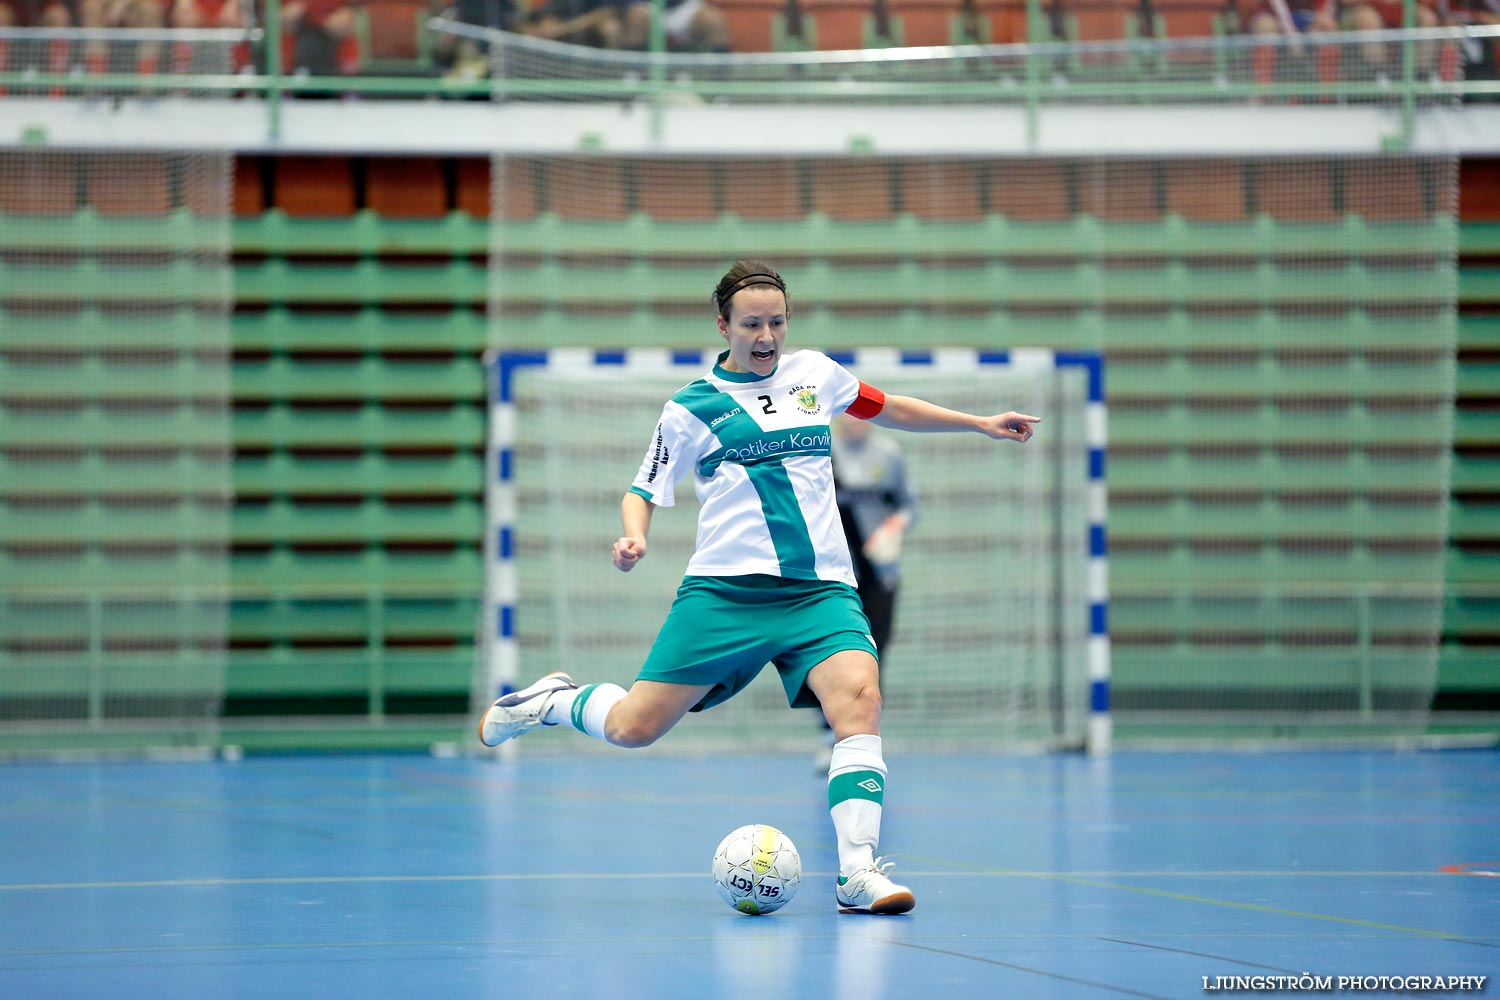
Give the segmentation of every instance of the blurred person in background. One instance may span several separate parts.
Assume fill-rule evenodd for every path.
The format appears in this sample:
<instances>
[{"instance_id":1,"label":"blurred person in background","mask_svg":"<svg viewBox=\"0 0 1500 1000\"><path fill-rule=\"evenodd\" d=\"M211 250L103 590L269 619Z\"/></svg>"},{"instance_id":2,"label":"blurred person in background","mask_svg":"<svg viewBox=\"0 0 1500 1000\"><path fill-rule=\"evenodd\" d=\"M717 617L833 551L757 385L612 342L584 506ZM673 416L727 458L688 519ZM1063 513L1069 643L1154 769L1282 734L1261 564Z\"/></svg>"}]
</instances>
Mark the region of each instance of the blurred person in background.
<instances>
[{"instance_id":1,"label":"blurred person in background","mask_svg":"<svg viewBox=\"0 0 1500 1000\"><path fill-rule=\"evenodd\" d=\"M876 432L872 423L841 414L833 423L831 456L838 511L850 551L858 596L871 627L871 635L882 654L879 664L883 668L892 637L900 578L900 561L907 530L916 522L917 494L911 483L903 450L891 436ZM825 745L815 758L815 766L825 770L834 742L832 731L824 717Z\"/></svg>"},{"instance_id":2,"label":"blurred person in background","mask_svg":"<svg viewBox=\"0 0 1500 1000\"><path fill-rule=\"evenodd\" d=\"M679 51L710 53L726 53L730 51L728 16L709 0L665 0L664 15L665 34L668 48ZM645 51L650 48L652 23L655 13L654 4L648 0L625 0L623 11L623 35L621 48Z\"/></svg>"},{"instance_id":3,"label":"blurred person in background","mask_svg":"<svg viewBox=\"0 0 1500 1000\"><path fill-rule=\"evenodd\" d=\"M546 0L526 17L520 30L523 34L543 39L602 48L621 48L623 33L622 0Z\"/></svg>"},{"instance_id":4,"label":"blurred person in background","mask_svg":"<svg viewBox=\"0 0 1500 1000\"><path fill-rule=\"evenodd\" d=\"M83 28L136 29L160 29L166 25L166 0L80 0L80 22ZM161 43L157 41L135 42L135 62L133 66L119 65L121 44L94 39L84 42L84 65L87 72L93 74L133 71L144 75L155 74L160 68Z\"/></svg>"},{"instance_id":5,"label":"blurred person in background","mask_svg":"<svg viewBox=\"0 0 1500 1000\"><path fill-rule=\"evenodd\" d=\"M72 0L0 0L0 28L43 28L62 29L74 27L78 22L78 11ZM22 67L44 65L46 72L63 73L68 71L71 42L64 40L49 40L44 50L41 46L27 47L25 52L20 44L13 50L10 40L0 39L0 72Z\"/></svg>"},{"instance_id":6,"label":"blurred person in background","mask_svg":"<svg viewBox=\"0 0 1500 1000\"><path fill-rule=\"evenodd\" d=\"M434 35L433 54L440 72L448 78L477 79L487 76L489 68L489 47L487 42L440 32ZM517 26L517 8L515 0L453 0L441 9L441 15L445 19L484 28L503 31L515 31Z\"/></svg>"}]
</instances>

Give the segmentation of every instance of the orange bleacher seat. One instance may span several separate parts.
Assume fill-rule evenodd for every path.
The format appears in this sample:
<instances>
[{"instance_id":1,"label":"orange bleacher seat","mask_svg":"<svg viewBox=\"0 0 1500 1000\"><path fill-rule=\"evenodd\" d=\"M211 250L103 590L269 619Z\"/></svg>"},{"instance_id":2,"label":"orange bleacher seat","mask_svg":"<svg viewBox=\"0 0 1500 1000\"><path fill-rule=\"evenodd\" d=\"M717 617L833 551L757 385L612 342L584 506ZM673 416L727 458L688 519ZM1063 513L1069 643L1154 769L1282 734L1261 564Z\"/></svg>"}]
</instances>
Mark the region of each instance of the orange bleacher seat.
<instances>
[{"instance_id":1,"label":"orange bleacher seat","mask_svg":"<svg viewBox=\"0 0 1500 1000\"><path fill-rule=\"evenodd\" d=\"M242 156L236 158L234 168L232 203L234 216L241 218L255 218L263 214L266 208L266 200L262 173L263 161L258 157Z\"/></svg>"},{"instance_id":2,"label":"orange bleacher seat","mask_svg":"<svg viewBox=\"0 0 1500 1000\"><path fill-rule=\"evenodd\" d=\"M362 53L365 58L379 60L414 60L419 56L418 27L419 19L429 14L428 0L365 0L364 5L369 27L369 51Z\"/></svg>"},{"instance_id":3,"label":"orange bleacher seat","mask_svg":"<svg viewBox=\"0 0 1500 1000\"><path fill-rule=\"evenodd\" d=\"M1083 211L1105 220L1115 222L1147 221L1159 218L1161 211L1158 195L1156 163L1149 161L1124 160L1089 164L1079 176L1079 200Z\"/></svg>"},{"instance_id":4,"label":"orange bleacher seat","mask_svg":"<svg viewBox=\"0 0 1500 1000\"><path fill-rule=\"evenodd\" d=\"M991 163L985 179L988 202L992 212L1019 221L1051 221L1067 218L1073 214L1068 167L1057 161L1004 160Z\"/></svg>"},{"instance_id":5,"label":"orange bleacher seat","mask_svg":"<svg viewBox=\"0 0 1500 1000\"><path fill-rule=\"evenodd\" d=\"M1193 221L1239 221L1245 218L1245 189L1243 169L1237 161L1174 161L1166 165L1166 194L1168 211Z\"/></svg>"},{"instance_id":6,"label":"orange bleacher seat","mask_svg":"<svg viewBox=\"0 0 1500 1000\"><path fill-rule=\"evenodd\" d=\"M731 160L724 164L724 207L726 211L743 218L766 219L799 219L804 213L800 169L797 163L781 159L769 159L762 161Z\"/></svg>"},{"instance_id":7,"label":"orange bleacher seat","mask_svg":"<svg viewBox=\"0 0 1500 1000\"><path fill-rule=\"evenodd\" d=\"M345 157L283 157L273 162L276 173L275 192L276 206L292 217L338 217L352 215L357 208L351 161Z\"/></svg>"},{"instance_id":8,"label":"orange bleacher seat","mask_svg":"<svg viewBox=\"0 0 1500 1000\"><path fill-rule=\"evenodd\" d=\"M468 157L457 161L457 188L456 199L458 209L478 219L489 219L491 212L491 164L489 159ZM532 214L534 214L534 197L532 203Z\"/></svg>"},{"instance_id":9,"label":"orange bleacher seat","mask_svg":"<svg viewBox=\"0 0 1500 1000\"><path fill-rule=\"evenodd\" d=\"M1426 201L1420 162L1413 160L1354 160L1344 166L1344 206L1346 211L1376 221L1412 220L1422 218L1430 214Z\"/></svg>"},{"instance_id":10,"label":"orange bleacher seat","mask_svg":"<svg viewBox=\"0 0 1500 1000\"><path fill-rule=\"evenodd\" d=\"M891 168L884 162L831 163L815 162L813 166L813 209L837 220L850 221L885 219L892 216Z\"/></svg>"},{"instance_id":11,"label":"orange bleacher seat","mask_svg":"<svg viewBox=\"0 0 1500 1000\"><path fill-rule=\"evenodd\" d=\"M534 219L540 211L540 178L542 174L542 164L536 160L517 157L505 157L501 164L499 177L495 178L498 190L491 188L489 197L500 197L500 213L503 218L514 220Z\"/></svg>"},{"instance_id":12,"label":"orange bleacher seat","mask_svg":"<svg viewBox=\"0 0 1500 1000\"><path fill-rule=\"evenodd\" d=\"M967 0L888 0L888 7L899 28L898 36L904 46L944 46L962 42L962 20Z\"/></svg>"},{"instance_id":13,"label":"orange bleacher seat","mask_svg":"<svg viewBox=\"0 0 1500 1000\"><path fill-rule=\"evenodd\" d=\"M768 52L775 50L775 29L777 17L785 14L788 0L715 0L715 4L727 17L731 52Z\"/></svg>"},{"instance_id":14,"label":"orange bleacher seat","mask_svg":"<svg viewBox=\"0 0 1500 1000\"><path fill-rule=\"evenodd\" d=\"M1255 187L1259 211L1281 222L1327 221L1335 218L1329 162L1321 160L1275 160L1259 162L1255 170Z\"/></svg>"},{"instance_id":15,"label":"orange bleacher seat","mask_svg":"<svg viewBox=\"0 0 1500 1000\"><path fill-rule=\"evenodd\" d=\"M1174 38L1205 37L1213 36L1231 8L1223 0L1150 0L1150 10L1157 32L1161 37Z\"/></svg>"},{"instance_id":16,"label":"orange bleacher seat","mask_svg":"<svg viewBox=\"0 0 1500 1000\"><path fill-rule=\"evenodd\" d=\"M1124 39L1139 34L1141 8L1139 0L1066 0L1063 7L1076 26L1076 42L1103 41Z\"/></svg>"},{"instance_id":17,"label":"orange bleacher seat","mask_svg":"<svg viewBox=\"0 0 1500 1000\"><path fill-rule=\"evenodd\" d=\"M939 221L977 220L983 215L980 197L980 170L977 164L966 162L914 163L901 166L902 203L904 210L920 218Z\"/></svg>"},{"instance_id":18,"label":"orange bleacher seat","mask_svg":"<svg viewBox=\"0 0 1500 1000\"><path fill-rule=\"evenodd\" d=\"M716 217L713 168L707 161L639 160L635 169L638 208L653 218L669 220L704 220Z\"/></svg>"},{"instance_id":19,"label":"orange bleacher seat","mask_svg":"<svg viewBox=\"0 0 1500 1000\"><path fill-rule=\"evenodd\" d=\"M442 164L438 159L429 157L393 157L389 158L373 158L368 161L366 173L366 206L380 215L391 218L437 218L446 214L448 206Z\"/></svg>"},{"instance_id":20,"label":"orange bleacher seat","mask_svg":"<svg viewBox=\"0 0 1500 1000\"><path fill-rule=\"evenodd\" d=\"M811 24L815 30L816 48L823 51L861 49L866 46L866 23L875 16L875 0L799 0L804 16L804 24Z\"/></svg>"},{"instance_id":21,"label":"orange bleacher seat","mask_svg":"<svg viewBox=\"0 0 1500 1000\"><path fill-rule=\"evenodd\" d=\"M1500 221L1500 159L1463 158L1460 163L1459 204L1459 219L1466 221Z\"/></svg>"},{"instance_id":22,"label":"orange bleacher seat","mask_svg":"<svg viewBox=\"0 0 1500 1000\"><path fill-rule=\"evenodd\" d=\"M988 35L980 40L990 44L1011 44L1025 41L1027 37L1027 17L1026 0L974 0L978 23Z\"/></svg>"},{"instance_id":23,"label":"orange bleacher seat","mask_svg":"<svg viewBox=\"0 0 1500 1000\"><path fill-rule=\"evenodd\" d=\"M170 159L160 154L121 154L98 157L89 163L88 201L101 216L165 216L172 210L172 173Z\"/></svg>"},{"instance_id":24,"label":"orange bleacher seat","mask_svg":"<svg viewBox=\"0 0 1500 1000\"><path fill-rule=\"evenodd\" d=\"M78 168L76 155L71 153L28 151L0 151L0 212L18 215L70 215L78 209Z\"/></svg>"},{"instance_id":25,"label":"orange bleacher seat","mask_svg":"<svg viewBox=\"0 0 1500 1000\"><path fill-rule=\"evenodd\" d=\"M617 220L625 218L629 213L624 165L620 162L602 159L581 158L552 160L547 165L545 176L548 208L562 217L572 219Z\"/></svg>"}]
</instances>

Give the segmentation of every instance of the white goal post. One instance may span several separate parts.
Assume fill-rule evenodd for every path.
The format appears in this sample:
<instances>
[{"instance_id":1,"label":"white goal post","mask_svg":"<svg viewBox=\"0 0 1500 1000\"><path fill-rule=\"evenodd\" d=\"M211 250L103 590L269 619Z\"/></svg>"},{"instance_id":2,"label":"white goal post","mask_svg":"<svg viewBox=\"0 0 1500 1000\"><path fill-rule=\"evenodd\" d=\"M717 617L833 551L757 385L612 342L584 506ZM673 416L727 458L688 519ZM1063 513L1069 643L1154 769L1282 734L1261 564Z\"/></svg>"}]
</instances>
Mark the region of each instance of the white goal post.
<instances>
[{"instance_id":1,"label":"white goal post","mask_svg":"<svg viewBox=\"0 0 1500 1000\"><path fill-rule=\"evenodd\" d=\"M882 657L883 735L910 750L1080 748L1105 753L1110 744L1105 462L1106 430L1102 359L1096 354L1030 349L985 351L964 348L906 352L872 349L827 353L873 385L973 412L1015 409L1044 417L1037 436L1024 447L1003 446L975 434L899 435L920 500L918 520L905 545L894 637ZM661 511L653 520L650 557L627 577L609 566L609 548L619 532L619 499L634 476L665 399L713 365L716 351L556 349L530 352L494 351L487 358L490 397L483 623L472 705L477 713L499 694L552 669L566 669L582 680L631 684L674 595L697 530L693 490L678 490L680 510ZM811 749L819 726L813 712L790 712L771 669L739 696L707 713L704 725L691 716L658 746L682 752ZM580 753L591 740L533 740L541 753Z\"/></svg>"}]
</instances>

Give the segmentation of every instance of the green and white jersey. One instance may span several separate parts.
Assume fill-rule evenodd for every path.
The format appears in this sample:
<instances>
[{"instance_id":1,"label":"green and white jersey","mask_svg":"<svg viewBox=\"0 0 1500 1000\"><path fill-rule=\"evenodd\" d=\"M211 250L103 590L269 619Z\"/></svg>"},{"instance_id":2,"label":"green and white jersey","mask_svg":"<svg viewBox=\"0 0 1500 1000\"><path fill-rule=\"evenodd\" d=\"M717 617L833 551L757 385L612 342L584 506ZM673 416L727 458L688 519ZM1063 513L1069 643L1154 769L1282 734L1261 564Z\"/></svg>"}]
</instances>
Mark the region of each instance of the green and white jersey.
<instances>
[{"instance_id":1,"label":"green and white jersey","mask_svg":"<svg viewBox=\"0 0 1500 1000\"><path fill-rule=\"evenodd\" d=\"M661 508L675 504L674 485L690 469L701 506L695 551L686 569L686 576L730 576L756 574L856 584L835 498L830 456L830 421L859 397L862 385L854 375L822 353L806 350L784 355L770 376L726 371L720 366L678 391L666 405L631 490Z\"/></svg>"}]
</instances>

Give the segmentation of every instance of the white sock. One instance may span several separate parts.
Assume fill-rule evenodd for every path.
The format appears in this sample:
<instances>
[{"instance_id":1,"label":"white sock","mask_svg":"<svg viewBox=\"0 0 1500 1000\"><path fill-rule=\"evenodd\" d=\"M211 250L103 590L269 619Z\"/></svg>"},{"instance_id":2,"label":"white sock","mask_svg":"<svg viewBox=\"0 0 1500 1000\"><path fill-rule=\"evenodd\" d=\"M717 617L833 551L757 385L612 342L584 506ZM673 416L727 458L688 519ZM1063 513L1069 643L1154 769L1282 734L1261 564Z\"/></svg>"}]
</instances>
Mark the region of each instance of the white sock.
<instances>
[{"instance_id":1,"label":"white sock","mask_svg":"<svg viewBox=\"0 0 1500 1000\"><path fill-rule=\"evenodd\" d=\"M588 684L580 688L560 691L553 694L542 717L543 724L550 725L569 723L582 732L595 738L604 739L604 726L610 709L626 695L626 690L615 684Z\"/></svg>"},{"instance_id":2,"label":"white sock","mask_svg":"<svg viewBox=\"0 0 1500 1000\"><path fill-rule=\"evenodd\" d=\"M841 877L848 877L857 869L873 864L875 851L878 845L887 771L883 760L880 736L871 734L861 734L845 738L834 745L830 764L828 789L829 807L836 833Z\"/></svg>"}]
</instances>

